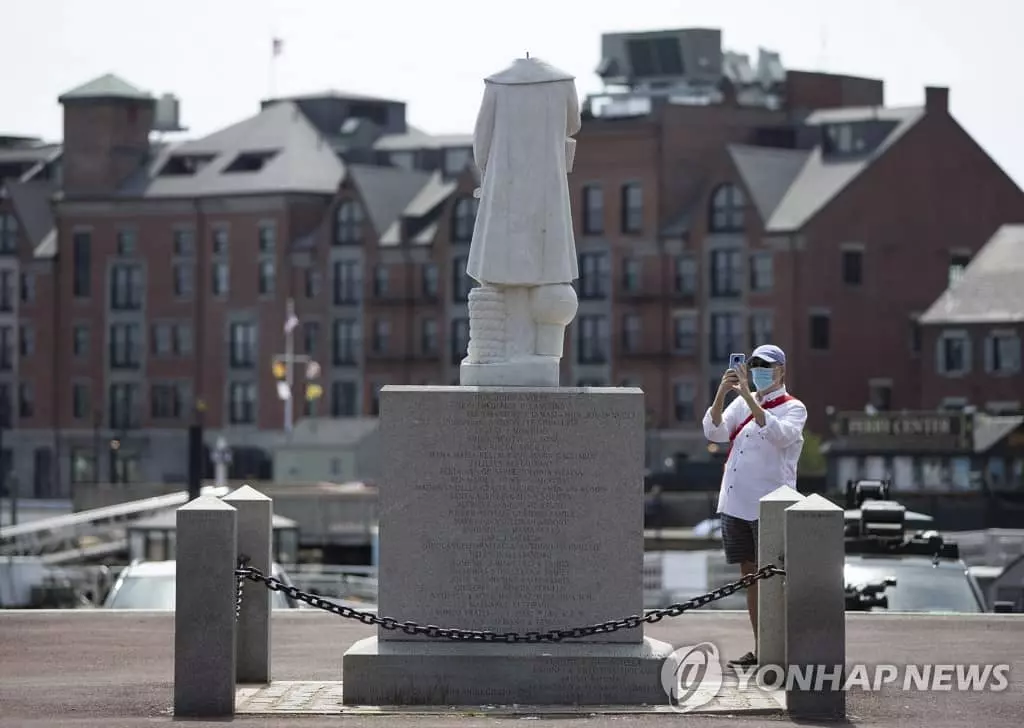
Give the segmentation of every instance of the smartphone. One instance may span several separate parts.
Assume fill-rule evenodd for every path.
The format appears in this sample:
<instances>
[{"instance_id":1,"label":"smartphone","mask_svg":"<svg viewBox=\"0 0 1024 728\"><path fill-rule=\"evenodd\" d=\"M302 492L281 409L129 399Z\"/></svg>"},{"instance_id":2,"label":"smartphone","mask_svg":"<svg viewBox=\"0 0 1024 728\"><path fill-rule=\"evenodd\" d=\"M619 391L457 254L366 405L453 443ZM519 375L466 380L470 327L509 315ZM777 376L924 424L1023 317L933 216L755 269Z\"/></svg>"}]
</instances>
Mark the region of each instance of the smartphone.
<instances>
[{"instance_id":1,"label":"smartphone","mask_svg":"<svg viewBox=\"0 0 1024 728\"><path fill-rule=\"evenodd\" d=\"M729 360L729 369L737 370L745 364L745 353L731 353Z\"/></svg>"}]
</instances>

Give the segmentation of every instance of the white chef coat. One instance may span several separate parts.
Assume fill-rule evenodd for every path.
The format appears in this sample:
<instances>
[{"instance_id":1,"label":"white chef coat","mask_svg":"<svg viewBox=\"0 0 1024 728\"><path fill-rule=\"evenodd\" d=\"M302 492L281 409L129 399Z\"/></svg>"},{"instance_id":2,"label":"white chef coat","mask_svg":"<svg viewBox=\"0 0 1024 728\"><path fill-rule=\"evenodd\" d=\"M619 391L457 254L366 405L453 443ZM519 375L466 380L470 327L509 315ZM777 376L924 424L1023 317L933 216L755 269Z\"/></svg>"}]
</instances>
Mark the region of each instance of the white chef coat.
<instances>
[{"instance_id":1,"label":"white chef coat","mask_svg":"<svg viewBox=\"0 0 1024 728\"><path fill-rule=\"evenodd\" d=\"M774 401L788 395L783 388L767 395L761 405L765 408L766 422L762 429L753 418L744 426L733 442L729 458L725 464L718 505L718 513L750 521L758 521L761 498L784 484L796 488L797 467L803 444L803 430L807 417L807 410L803 403L794 398L768 409ZM731 436L750 415L750 409L742 397L738 397L724 409L721 424L716 427L712 424L710 407L702 420L705 437L714 443L728 443Z\"/></svg>"}]
</instances>

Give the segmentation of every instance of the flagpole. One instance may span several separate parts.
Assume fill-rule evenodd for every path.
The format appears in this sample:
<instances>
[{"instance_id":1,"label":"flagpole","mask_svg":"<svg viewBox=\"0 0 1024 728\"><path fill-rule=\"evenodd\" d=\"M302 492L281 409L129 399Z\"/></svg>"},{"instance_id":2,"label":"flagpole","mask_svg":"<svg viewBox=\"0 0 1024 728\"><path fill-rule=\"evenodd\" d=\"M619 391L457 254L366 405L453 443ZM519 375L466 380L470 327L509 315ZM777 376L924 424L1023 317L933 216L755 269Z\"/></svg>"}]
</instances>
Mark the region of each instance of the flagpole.
<instances>
[{"instance_id":1,"label":"flagpole","mask_svg":"<svg viewBox=\"0 0 1024 728\"><path fill-rule=\"evenodd\" d=\"M275 35L272 39L272 48L268 68L268 99L273 99L276 95L276 68L277 60L280 50L280 41Z\"/></svg>"},{"instance_id":2,"label":"flagpole","mask_svg":"<svg viewBox=\"0 0 1024 728\"><path fill-rule=\"evenodd\" d=\"M290 435L292 431L294 394L293 390L294 374L294 335L295 325L294 298L287 298L287 304L285 332L286 338L286 382L289 395L284 404L285 431Z\"/></svg>"}]
</instances>

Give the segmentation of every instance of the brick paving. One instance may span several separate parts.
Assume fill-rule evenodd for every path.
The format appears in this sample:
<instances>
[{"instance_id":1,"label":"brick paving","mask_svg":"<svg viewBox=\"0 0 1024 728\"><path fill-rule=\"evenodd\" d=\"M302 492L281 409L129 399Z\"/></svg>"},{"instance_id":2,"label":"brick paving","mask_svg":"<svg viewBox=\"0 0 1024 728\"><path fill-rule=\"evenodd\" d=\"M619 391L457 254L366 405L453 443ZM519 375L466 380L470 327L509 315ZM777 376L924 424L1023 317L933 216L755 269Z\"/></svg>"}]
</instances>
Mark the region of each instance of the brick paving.
<instances>
[{"instance_id":1,"label":"brick paving","mask_svg":"<svg viewBox=\"0 0 1024 728\"><path fill-rule=\"evenodd\" d=\"M341 681L276 681L267 686L242 686L237 690L236 711L237 715L270 716L293 715L393 715L506 717L547 716L626 715L669 713L677 712L667 705L635 706L535 706L513 705L457 706L397 706L393 707L345 706L342 701L343 689ZM735 715L739 714L784 715L785 698L782 692L762 690L750 684L741 689L738 681L725 681L721 690L706 703L687 712L692 715Z\"/></svg>"}]
</instances>

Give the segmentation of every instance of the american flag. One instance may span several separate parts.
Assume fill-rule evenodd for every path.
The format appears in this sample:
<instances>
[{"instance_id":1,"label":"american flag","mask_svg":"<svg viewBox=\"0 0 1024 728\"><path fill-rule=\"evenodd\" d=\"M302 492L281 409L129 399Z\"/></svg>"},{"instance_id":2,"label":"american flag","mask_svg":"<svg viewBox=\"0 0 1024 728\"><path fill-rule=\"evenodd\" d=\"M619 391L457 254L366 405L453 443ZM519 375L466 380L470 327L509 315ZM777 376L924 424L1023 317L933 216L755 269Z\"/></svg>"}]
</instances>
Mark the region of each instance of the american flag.
<instances>
[{"instance_id":1,"label":"american flag","mask_svg":"<svg viewBox=\"0 0 1024 728\"><path fill-rule=\"evenodd\" d=\"M283 40L279 38L274 38L272 41L272 53L274 57L278 56L282 53L283 47Z\"/></svg>"}]
</instances>

